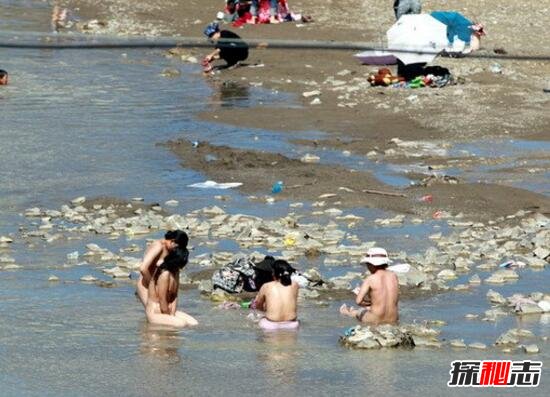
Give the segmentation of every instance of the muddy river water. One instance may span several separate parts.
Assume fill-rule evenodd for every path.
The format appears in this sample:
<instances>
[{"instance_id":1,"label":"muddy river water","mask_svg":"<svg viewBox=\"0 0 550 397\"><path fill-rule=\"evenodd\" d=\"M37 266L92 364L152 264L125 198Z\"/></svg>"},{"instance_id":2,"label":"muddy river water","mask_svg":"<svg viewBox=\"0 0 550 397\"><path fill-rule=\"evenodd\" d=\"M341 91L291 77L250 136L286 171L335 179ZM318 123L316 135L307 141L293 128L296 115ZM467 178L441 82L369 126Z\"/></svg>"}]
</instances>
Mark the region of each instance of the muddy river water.
<instances>
[{"instance_id":1,"label":"muddy river water","mask_svg":"<svg viewBox=\"0 0 550 397\"><path fill-rule=\"evenodd\" d=\"M446 385L452 359L523 359L535 357L547 364L550 353L548 342L539 342L540 355L506 354L491 347L498 335L512 327L528 328L539 336L550 336L550 315L535 316L524 321L510 315L493 322L464 320L465 313L481 313L489 308L485 295L489 287L484 285L466 292L453 292L401 302L401 318L404 323L434 319L445 320L441 339L463 338L467 343L480 342L490 345L486 351L442 349L351 351L340 346L337 339L353 322L336 314L341 301L306 301L300 306L301 329L296 333L264 335L246 317L246 310L221 310L194 290L181 292L180 305L201 322L194 330L177 331L155 328L145 322L143 311L133 294L133 281L118 281L112 289L78 281L86 273L108 280L99 270L89 265L66 266L67 254L93 242L115 251L132 243L143 246L146 238L107 240L90 234L74 240L30 244L17 240L19 227L29 222L20 215L28 207L58 208L76 196L105 196L126 199L139 196L150 202L180 201L173 211L181 214L218 203L210 189L190 189L187 185L206 180L202 174L181 166L178 159L158 143L178 138L283 152L299 157L306 149L290 144L287 136L271 131L245 129L198 121L194 115L216 100L227 106L253 106L260 102L283 106L293 103L293 97L257 88L216 92L201 79L199 66L176 64L154 51L91 50L73 51L1 49L0 68L10 71L10 84L0 90L0 234L16 237L9 251L21 268L0 271L0 396L72 396L113 395L148 396L169 393L177 395L389 395L516 395L515 390L449 390ZM354 231L361 240L374 240L392 250L422 252L430 243L427 236L436 230L446 232L446 226L435 221L416 225L407 223L399 228L360 227ZM47 31L50 10L45 2L0 0L0 31ZM224 211L276 218L289 212L288 202L271 204L252 202L232 189L227 191ZM520 280L498 289L504 295L548 290L549 271L522 270ZM405 177L389 167L364 161L363 166L395 186L408 183ZM332 276L362 269L355 265L335 266L303 262L298 267L318 266L323 273ZM548 371L545 367L540 387L529 391L529 395L548 395ZM374 209L349 210L370 220L386 215ZM344 165L354 159L333 154L323 158ZM182 71L176 79L160 76L167 67ZM299 138L322 136L322 131L305 132ZM308 213L310 202L292 211ZM213 248L238 250L229 243ZM47 282L50 275L58 276L60 282ZM203 245L195 254L209 251Z\"/></svg>"}]
</instances>

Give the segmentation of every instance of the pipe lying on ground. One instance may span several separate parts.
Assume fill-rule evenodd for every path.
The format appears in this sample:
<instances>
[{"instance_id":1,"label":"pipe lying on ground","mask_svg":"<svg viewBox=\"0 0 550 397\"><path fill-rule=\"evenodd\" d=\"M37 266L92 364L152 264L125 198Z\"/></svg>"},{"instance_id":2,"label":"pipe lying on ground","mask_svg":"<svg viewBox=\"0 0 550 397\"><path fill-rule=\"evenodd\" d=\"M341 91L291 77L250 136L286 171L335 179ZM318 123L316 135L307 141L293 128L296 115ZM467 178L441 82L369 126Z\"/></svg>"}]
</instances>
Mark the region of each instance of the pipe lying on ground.
<instances>
[{"instance_id":1,"label":"pipe lying on ground","mask_svg":"<svg viewBox=\"0 0 550 397\"><path fill-rule=\"evenodd\" d=\"M142 37L128 37L94 36L82 34L43 34L29 33L21 34L13 32L0 32L0 48L27 49L75 50L94 49L166 49L178 47L187 48L213 48L213 43L201 37L156 37L152 38ZM247 39L246 43L252 48L273 49L295 49L364 51L368 50L387 51L394 53L438 54L441 52L425 51L412 51L401 49L390 49L364 42L305 40L281 40ZM494 54L471 53L459 55L463 57L485 59L549 61L550 55ZM222 45L226 42L235 42L234 38L230 40L221 39L217 42Z\"/></svg>"}]
</instances>

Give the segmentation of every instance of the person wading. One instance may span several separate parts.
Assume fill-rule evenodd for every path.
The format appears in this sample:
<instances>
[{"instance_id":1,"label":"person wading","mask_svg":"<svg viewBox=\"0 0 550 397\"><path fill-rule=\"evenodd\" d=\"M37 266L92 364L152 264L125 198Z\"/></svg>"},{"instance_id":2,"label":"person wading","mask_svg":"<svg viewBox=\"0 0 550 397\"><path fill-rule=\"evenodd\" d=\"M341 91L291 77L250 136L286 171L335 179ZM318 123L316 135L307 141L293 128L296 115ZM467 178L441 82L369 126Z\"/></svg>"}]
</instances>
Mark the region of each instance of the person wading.
<instances>
[{"instance_id":1,"label":"person wading","mask_svg":"<svg viewBox=\"0 0 550 397\"><path fill-rule=\"evenodd\" d=\"M164 325L182 328L188 326L194 326L198 324L197 320L191 316L177 309L180 270L187 264L188 258L188 253L186 249L178 248L167 255L161 265L157 267L148 287L148 296L145 310L147 319L152 324Z\"/></svg>"},{"instance_id":2,"label":"person wading","mask_svg":"<svg viewBox=\"0 0 550 397\"><path fill-rule=\"evenodd\" d=\"M299 287L297 283L291 280L291 276L295 271L285 260L276 260L273 264L273 281L264 284L261 288L251 307L260 310L265 311L265 317L260 320L259 325L262 329L268 330L289 329L295 329L299 327L299 323L297 320L297 307L298 291Z\"/></svg>"},{"instance_id":3,"label":"person wading","mask_svg":"<svg viewBox=\"0 0 550 397\"><path fill-rule=\"evenodd\" d=\"M174 231L169 231L165 234L164 239L158 240L149 245L145 252L144 257L140 265L139 270L140 274L136 288L136 292L142 304L146 307L148 296L148 289L150 281L158 266L160 266L168 255L170 253L178 249L184 250L184 252L187 252L188 237L186 233L180 230L176 230Z\"/></svg>"}]
</instances>

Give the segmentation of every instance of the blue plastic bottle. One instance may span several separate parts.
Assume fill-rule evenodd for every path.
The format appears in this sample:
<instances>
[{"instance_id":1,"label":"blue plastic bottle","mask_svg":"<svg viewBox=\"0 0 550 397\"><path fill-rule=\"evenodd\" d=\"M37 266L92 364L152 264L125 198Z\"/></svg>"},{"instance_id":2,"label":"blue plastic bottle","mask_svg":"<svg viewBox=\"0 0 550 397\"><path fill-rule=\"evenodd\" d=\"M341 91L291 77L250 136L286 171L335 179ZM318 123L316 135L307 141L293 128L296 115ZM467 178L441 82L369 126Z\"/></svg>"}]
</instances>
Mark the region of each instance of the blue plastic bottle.
<instances>
[{"instance_id":1,"label":"blue plastic bottle","mask_svg":"<svg viewBox=\"0 0 550 397\"><path fill-rule=\"evenodd\" d=\"M282 181L277 181L277 182L273 184L272 189L272 193L275 194L282 192L284 186Z\"/></svg>"}]
</instances>

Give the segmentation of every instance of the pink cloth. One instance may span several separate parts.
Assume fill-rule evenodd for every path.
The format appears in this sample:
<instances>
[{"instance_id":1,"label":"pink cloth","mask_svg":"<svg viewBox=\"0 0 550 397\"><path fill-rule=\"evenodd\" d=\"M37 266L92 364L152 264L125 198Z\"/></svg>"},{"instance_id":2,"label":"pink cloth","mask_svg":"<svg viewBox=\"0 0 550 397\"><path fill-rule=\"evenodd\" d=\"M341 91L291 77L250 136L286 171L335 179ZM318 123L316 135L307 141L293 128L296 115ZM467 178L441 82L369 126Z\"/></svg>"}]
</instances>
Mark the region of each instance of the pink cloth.
<instances>
[{"instance_id":1,"label":"pink cloth","mask_svg":"<svg viewBox=\"0 0 550 397\"><path fill-rule=\"evenodd\" d=\"M264 317L258 323L260 327L264 330L272 331L279 330L294 330L299 328L299 320L291 321L273 322Z\"/></svg>"}]
</instances>

